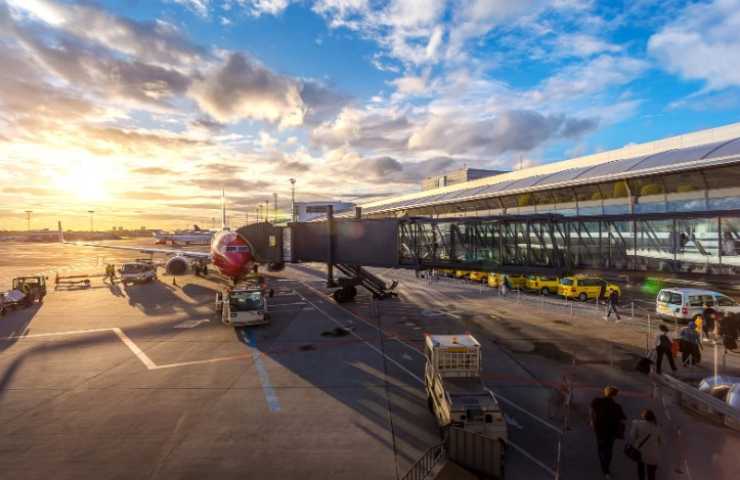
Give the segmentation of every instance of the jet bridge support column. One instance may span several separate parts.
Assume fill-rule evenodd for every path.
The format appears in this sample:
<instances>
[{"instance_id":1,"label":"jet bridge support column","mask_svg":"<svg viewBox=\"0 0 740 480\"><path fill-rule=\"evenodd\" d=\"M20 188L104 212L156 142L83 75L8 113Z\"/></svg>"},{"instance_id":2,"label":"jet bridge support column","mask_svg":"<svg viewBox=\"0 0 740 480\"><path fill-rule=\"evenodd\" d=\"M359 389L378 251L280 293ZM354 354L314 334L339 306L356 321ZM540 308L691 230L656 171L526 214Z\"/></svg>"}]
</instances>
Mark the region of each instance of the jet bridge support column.
<instances>
[{"instance_id":1,"label":"jet bridge support column","mask_svg":"<svg viewBox=\"0 0 740 480\"><path fill-rule=\"evenodd\" d=\"M334 214L332 205L327 205L327 225L328 239L327 243L328 247L327 254L327 287L335 287L337 286L334 280L333 270L334 266L335 236L335 225Z\"/></svg>"}]
</instances>

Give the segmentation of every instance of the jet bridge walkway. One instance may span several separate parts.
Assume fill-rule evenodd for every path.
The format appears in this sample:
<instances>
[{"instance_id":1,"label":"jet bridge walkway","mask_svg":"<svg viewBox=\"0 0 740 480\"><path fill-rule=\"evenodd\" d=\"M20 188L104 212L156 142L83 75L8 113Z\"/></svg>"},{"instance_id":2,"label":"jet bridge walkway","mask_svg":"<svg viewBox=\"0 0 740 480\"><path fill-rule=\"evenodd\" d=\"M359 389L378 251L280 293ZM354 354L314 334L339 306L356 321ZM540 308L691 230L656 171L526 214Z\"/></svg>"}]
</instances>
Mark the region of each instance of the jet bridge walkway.
<instances>
[{"instance_id":1,"label":"jet bridge walkway","mask_svg":"<svg viewBox=\"0 0 740 480\"><path fill-rule=\"evenodd\" d=\"M323 222L291 223L284 227L262 224L249 225L237 230L251 245L258 261L278 265L284 262L319 262L328 264L328 286L338 286L348 291L360 284L380 298L393 289L361 267L426 269L445 268L453 269L561 275L584 271L595 271L691 274L721 278L730 278L740 272L740 210L648 213L576 217L548 214L444 218L413 217L380 219L335 219L331 212ZM352 280L335 281L334 268Z\"/></svg>"}]
</instances>

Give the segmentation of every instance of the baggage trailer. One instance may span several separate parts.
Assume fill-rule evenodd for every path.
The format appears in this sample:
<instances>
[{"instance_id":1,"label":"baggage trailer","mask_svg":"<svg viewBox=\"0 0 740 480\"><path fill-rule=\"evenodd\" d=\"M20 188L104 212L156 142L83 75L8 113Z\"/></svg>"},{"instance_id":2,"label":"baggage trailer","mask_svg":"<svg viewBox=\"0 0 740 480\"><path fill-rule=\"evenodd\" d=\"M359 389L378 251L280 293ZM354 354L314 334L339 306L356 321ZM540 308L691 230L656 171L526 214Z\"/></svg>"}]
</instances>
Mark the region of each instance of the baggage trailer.
<instances>
[{"instance_id":1,"label":"baggage trailer","mask_svg":"<svg viewBox=\"0 0 740 480\"><path fill-rule=\"evenodd\" d=\"M425 383L429 408L435 415L442 431L451 426L505 442L507 438L507 427L503 413L493 392L485 386L481 378L481 345L471 334L460 335L427 335L425 341Z\"/></svg>"}]
</instances>

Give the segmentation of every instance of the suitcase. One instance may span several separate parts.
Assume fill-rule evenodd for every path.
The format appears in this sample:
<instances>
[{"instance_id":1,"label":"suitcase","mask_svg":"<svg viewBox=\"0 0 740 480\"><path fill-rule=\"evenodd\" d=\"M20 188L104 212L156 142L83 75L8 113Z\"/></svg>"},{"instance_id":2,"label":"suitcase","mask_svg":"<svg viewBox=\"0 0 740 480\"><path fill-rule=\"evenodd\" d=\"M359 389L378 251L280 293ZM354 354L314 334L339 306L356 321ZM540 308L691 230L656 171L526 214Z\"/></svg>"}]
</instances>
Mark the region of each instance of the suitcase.
<instances>
[{"instance_id":1,"label":"suitcase","mask_svg":"<svg viewBox=\"0 0 740 480\"><path fill-rule=\"evenodd\" d=\"M641 373L645 374L649 374L650 372L651 366L653 362L649 359L649 358L646 357L639 359L635 367L635 370Z\"/></svg>"}]
</instances>

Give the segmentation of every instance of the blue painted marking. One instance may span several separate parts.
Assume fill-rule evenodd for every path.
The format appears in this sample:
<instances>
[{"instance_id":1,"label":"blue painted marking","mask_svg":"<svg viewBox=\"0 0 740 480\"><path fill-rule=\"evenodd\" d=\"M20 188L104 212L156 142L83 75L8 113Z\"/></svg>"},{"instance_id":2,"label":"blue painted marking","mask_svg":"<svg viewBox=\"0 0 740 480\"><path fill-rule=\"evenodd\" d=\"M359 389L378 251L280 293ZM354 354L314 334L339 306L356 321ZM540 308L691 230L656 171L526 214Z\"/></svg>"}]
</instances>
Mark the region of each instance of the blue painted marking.
<instances>
[{"instance_id":1,"label":"blue painted marking","mask_svg":"<svg viewBox=\"0 0 740 480\"><path fill-rule=\"evenodd\" d=\"M242 330L242 337L245 342L255 350L252 353L255 366L270 411L275 412L280 411L280 406L278 398L271 384L267 370L261 359L261 354L256 349L256 339L252 330Z\"/></svg>"}]
</instances>

